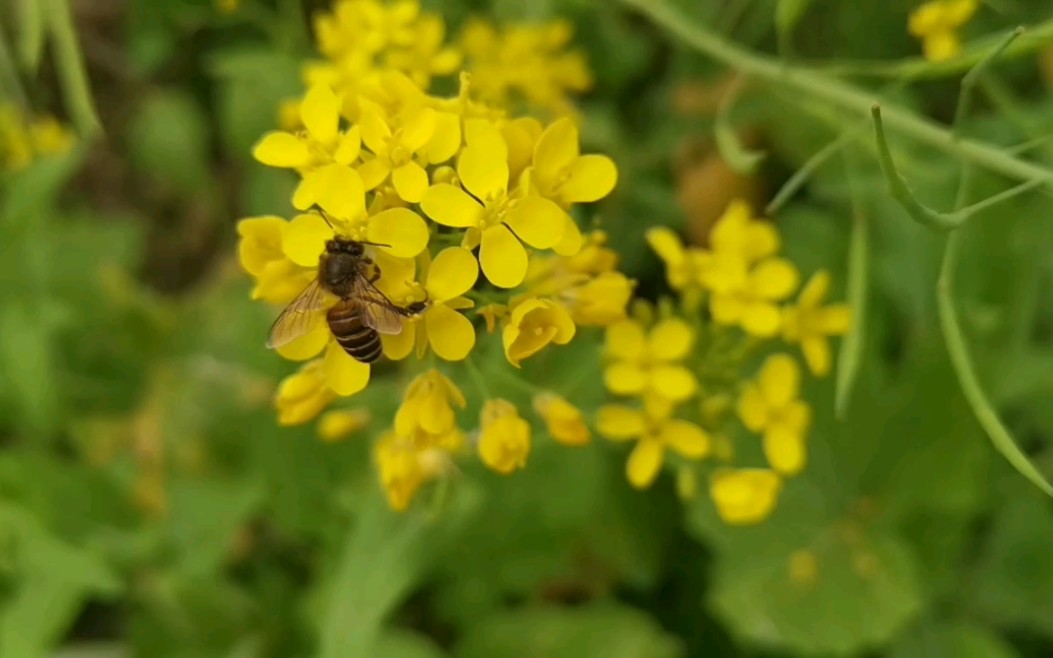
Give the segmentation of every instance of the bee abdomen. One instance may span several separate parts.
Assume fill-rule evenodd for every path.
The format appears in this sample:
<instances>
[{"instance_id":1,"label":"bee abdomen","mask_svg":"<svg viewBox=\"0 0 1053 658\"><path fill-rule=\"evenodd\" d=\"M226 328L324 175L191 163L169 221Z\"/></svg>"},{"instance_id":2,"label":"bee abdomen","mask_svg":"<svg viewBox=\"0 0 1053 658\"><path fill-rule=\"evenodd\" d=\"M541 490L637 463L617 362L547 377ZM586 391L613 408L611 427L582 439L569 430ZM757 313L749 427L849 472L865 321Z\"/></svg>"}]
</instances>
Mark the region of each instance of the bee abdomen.
<instances>
[{"instance_id":1,"label":"bee abdomen","mask_svg":"<svg viewBox=\"0 0 1053 658\"><path fill-rule=\"evenodd\" d=\"M364 363L372 363L379 359L382 353L382 345L378 332L364 323L358 306L350 303L340 303L328 310L327 319L331 332L343 349L353 358Z\"/></svg>"}]
</instances>

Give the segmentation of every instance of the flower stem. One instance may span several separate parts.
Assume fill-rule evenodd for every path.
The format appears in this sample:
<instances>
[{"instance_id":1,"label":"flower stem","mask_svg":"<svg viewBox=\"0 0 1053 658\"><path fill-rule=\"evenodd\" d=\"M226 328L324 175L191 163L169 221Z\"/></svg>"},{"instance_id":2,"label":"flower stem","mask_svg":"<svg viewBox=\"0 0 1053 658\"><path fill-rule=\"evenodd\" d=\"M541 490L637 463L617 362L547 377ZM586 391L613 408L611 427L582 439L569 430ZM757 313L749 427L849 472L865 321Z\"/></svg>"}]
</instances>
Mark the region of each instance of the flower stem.
<instances>
[{"instance_id":1,"label":"flower stem","mask_svg":"<svg viewBox=\"0 0 1053 658\"><path fill-rule=\"evenodd\" d=\"M709 56L754 79L785 87L808 97L831 104L839 109L864 115L875 103L874 93L815 70L789 66L770 57L759 55L730 42L704 27L694 24L688 17L661 0L618 0L623 4L639 11L656 24L694 49ZM959 139L947 128L905 109L886 103L883 110L884 120L891 127L918 142L926 144L1011 178L1027 181L1040 180L1042 184L1053 184L1053 170L1017 158L998 147L978 140ZM1044 35L1053 33L1053 21L1038 27ZM1018 48L1006 47L1007 52L1018 52ZM1035 47L1030 38L1027 47ZM988 50L975 61L988 55Z\"/></svg>"},{"instance_id":2,"label":"flower stem","mask_svg":"<svg viewBox=\"0 0 1053 658\"><path fill-rule=\"evenodd\" d=\"M47 21L59 77L66 105L73 121L84 138L92 137L103 130L97 115L81 50L78 43L72 14L68 0L51 0L48 4Z\"/></svg>"}]
</instances>

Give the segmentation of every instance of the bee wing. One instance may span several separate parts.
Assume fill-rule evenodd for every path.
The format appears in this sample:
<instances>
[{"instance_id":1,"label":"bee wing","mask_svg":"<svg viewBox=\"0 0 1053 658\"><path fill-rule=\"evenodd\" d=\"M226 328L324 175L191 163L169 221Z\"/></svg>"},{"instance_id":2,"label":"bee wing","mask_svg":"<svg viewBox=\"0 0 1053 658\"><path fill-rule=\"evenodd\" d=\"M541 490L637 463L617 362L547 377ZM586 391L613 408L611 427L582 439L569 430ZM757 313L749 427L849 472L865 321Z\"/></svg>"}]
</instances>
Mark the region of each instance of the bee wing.
<instances>
[{"instance_id":1,"label":"bee wing","mask_svg":"<svg viewBox=\"0 0 1053 658\"><path fill-rule=\"evenodd\" d=\"M316 278L285 308L275 321L270 330L267 347L272 349L285 345L315 329L322 318L322 314L318 312L324 307L324 293Z\"/></svg>"},{"instance_id":2,"label":"bee wing","mask_svg":"<svg viewBox=\"0 0 1053 658\"><path fill-rule=\"evenodd\" d=\"M363 323L382 334L393 335L400 334L403 328L403 319L406 314L400 307L396 305L382 292L378 289L364 276L356 280L354 296L361 306Z\"/></svg>"}]
</instances>

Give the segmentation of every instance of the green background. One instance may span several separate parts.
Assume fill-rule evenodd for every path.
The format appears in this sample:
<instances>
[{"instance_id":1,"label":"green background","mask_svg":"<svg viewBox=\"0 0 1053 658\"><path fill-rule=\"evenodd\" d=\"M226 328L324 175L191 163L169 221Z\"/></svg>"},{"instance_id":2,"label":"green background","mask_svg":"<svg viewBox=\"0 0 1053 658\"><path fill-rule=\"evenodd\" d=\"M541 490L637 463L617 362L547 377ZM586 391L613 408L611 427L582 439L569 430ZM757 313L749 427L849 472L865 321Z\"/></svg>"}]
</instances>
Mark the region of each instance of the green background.
<instances>
[{"instance_id":1,"label":"green background","mask_svg":"<svg viewBox=\"0 0 1053 658\"><path fill-rule=\"evenodd\" d=\"M666 292L661 266L640 239L648 226L664 223L697 235L699 217L720 212L722 197L678 205L690 167L713 156L714 134L742 128L766 154L755 176L764 202L820 149L847 131L863 131L810 178L775 216L787 251L805 274L829 268L844 299L850 266L866 293L857 340L858 373L840 420L834 414L836 376L807 385L815 416L806 471L786 485L774 516L755 528L726 528L705 495L682 503L668 474L646 493L633 492L624 479L624 446L560 447L535 423L535 448L526 470L505 478L470 465L440 507L429 493L403 516L387 510L370 464L369 440L392 414L402 381L394 373L377 378L360 400L377 418L369 433L338 444L323 444L309 428L278 428L269 402L273 387L293 367L262 347L274 310L248 300L249 283L234 264L235 221L242 216L289 212L291 177L251 162L250 146L275 123L277 102L300 92L299 66L311 52L305 17L325 3L249 1L228 17L203 0L73 2L75 23L105 137L0 179L0 657L322 658L669 658L703 656L854 656L1003 658L1053 655L1053 512L1049 499L1006 464L981 431L951 369L936 313L936 281L944 238L916 224L888 195L863 113L851 112L766 80L752 80L722 123L704 97L729 76L727 67L685 47L639 13L604 0L432 2L454 30L472 11L506 21L569 17L596 73L596 88L582 100L585 150L609 153L620 166L620 187L599 209L612 243L644 298ZM1042 473L1053 473L1053 296L1053 204L1040 190L979 213L963 228L954 299L984 388L1022 448ZM897 107L949 124L963 73L917 63L918 44L905 32L911 1L675 0L688 21L794 67L854 64L849 82ZM1037 36L997 63L961 129L967 135L1004 149L1053 132L1053 81L1041 75ZM961 161L951 148L933 149L889 128L897 163L923 201L945 211L953 202ZM579 369L597 369L601 333L591 331L523 368L539 386L574 380L573 401L592 411L604 396ZM1014 26L1051 20L1048 2L992 0L965 29L966 39L999 39ZM62 115L62 63L46 38L39 68L21 75L32 105ZM17 0L0 3L1 32L23 54ZM980 171L973 197L999 192L1015 182ZM791 579L791 555L814 554L814 579ZM1053 168L1053 154L1043 142L1018 157ZM163 513L140 488L152 471L163 495ZM481 357L500 368L501 353L489 349ZM922 73L906 81L900 62ZM738 143L720 144L731 161Z\"/></svg>"}]
</instances>

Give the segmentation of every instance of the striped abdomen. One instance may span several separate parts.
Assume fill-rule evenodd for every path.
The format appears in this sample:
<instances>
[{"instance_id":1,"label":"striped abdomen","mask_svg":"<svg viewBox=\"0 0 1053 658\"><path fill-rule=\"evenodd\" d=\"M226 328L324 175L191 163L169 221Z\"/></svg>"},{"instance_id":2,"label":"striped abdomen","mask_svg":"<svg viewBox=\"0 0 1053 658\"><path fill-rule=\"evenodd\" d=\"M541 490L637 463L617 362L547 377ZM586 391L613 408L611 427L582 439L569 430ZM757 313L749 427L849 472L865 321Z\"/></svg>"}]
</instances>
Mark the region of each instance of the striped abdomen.
<instances>
[{"instance_id":1,"label":"striped abdomen","mask_svg":"<svg viewBox=\"0 0 1053 658\"><path fill-rule=\"evenodd\" d=\"M382 355L382 345L378 332L364 323L362 313L362 307L352 299L344 299L331 308L327 314L327 320L330 330L337 341L350 356L359 361L367 364L375 362Z\"/></svg>"}]
</instances>

